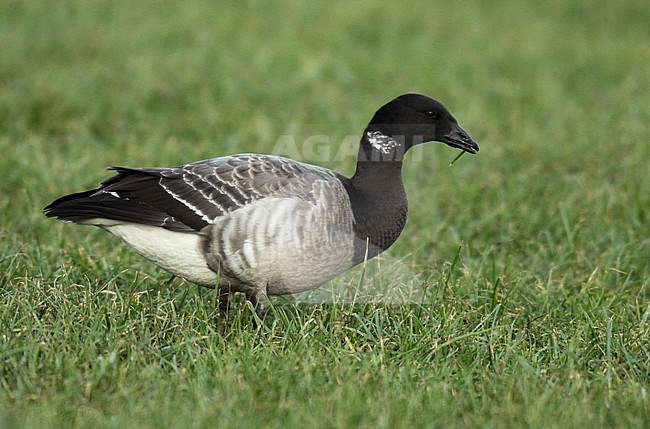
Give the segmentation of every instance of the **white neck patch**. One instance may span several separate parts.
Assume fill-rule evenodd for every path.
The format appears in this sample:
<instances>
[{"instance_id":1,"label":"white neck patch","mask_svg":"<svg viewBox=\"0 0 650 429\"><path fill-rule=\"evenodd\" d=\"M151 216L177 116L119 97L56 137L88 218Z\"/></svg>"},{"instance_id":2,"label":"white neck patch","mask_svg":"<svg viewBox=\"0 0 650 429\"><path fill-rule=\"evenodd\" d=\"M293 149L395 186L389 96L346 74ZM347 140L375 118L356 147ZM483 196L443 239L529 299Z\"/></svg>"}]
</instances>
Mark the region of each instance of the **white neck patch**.
<instances>
[{"instance_id":1,"label":"white neck patch","mask_svg":"<svg viewBox=\"0 0 650 429\"><path fill-rule=\"evenodd\" d=\"M400 146L400 143L389 136L385 135L379 131L372 132L367 132L366 135L368 141L375 150L384 154L388 154L392 152L395 148Z\"/></svg>"}]
</instances>

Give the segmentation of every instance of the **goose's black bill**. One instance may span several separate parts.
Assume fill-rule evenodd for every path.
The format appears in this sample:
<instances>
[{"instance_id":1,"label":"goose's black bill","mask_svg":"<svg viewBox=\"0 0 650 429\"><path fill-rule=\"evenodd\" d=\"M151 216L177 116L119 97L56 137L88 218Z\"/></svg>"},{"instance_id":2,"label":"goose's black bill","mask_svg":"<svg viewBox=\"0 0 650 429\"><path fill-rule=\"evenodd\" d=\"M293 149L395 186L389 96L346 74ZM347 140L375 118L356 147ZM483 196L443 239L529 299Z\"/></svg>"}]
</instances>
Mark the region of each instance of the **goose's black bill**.
<instances>
[{"instance_id":1,"label":"goose's black bill","mask_svg":"<svg viewBox=\"0 0 650 429\"><path fill-rule=\"evenodd\" d=\"M456 147L472 154L476 154L479 150L479 145L457 124L453 124L451 131L443 137L442 142L452 147Z\"/></svg>"}]
</instances>

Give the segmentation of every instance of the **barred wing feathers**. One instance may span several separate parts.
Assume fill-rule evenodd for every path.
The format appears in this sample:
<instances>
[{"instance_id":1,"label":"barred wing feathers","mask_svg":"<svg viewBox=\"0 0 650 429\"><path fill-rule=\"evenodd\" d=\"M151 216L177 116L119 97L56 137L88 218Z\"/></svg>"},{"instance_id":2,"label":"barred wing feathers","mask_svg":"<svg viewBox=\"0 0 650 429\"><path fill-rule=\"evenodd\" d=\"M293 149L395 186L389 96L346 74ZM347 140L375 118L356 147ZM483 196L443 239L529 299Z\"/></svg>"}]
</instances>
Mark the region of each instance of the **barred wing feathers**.
<instances>
[{"instance_id":1,"label":"barred wing feathers","mask_svg":"<svg viewBox=\"0 0 650 429\"><path fill-rule=\"evenodd\" d=\"M243 154L206 160L174 168L141 168L111 167L117 174L101 183L98 189L65 196L55 201L45 209L47 216L75 222L103 225L108 221L128 222L161 227L169 230L181 232L197 232L220 217L267 197L292 198L313 201L325 186L329 192L343 192L338 174L326 169L275 156Z\"/></svg>"}]
</instances>

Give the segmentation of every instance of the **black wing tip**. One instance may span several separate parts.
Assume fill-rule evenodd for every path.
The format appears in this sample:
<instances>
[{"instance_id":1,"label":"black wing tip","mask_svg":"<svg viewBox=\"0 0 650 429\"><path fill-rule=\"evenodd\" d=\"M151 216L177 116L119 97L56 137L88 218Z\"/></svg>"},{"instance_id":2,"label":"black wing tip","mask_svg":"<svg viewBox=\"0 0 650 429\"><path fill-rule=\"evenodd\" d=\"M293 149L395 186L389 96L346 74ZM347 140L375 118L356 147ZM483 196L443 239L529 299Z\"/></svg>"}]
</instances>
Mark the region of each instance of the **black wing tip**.
<instances>
[{"instance_id":1,"label":"black wing tip","mask_svg":"<svg viewBox=\"0 0 650 429\"><path fill-rule=\"evenodd\" d=\"M69 194L61 197L55 200L44 208L43 211L44 215L49 218L55 217L61 220L71 220L66 214L67 210L65 208L66 203L74 202L83 199L87 198L92 195L96 193L99 189L90 190Z\"/></svg>"},{"instance_id":2,"label":"black wing tip","mask_svg":"<svg viewBox=\"0 0 650 429\"><path fill-rule=\"evenodd\" d=\"M48 218L57 217L56 213L54 212L55 208L55 207L54 203L52 203L47 206L43 208L43 214Z\"/></svg>"}]
</instances>

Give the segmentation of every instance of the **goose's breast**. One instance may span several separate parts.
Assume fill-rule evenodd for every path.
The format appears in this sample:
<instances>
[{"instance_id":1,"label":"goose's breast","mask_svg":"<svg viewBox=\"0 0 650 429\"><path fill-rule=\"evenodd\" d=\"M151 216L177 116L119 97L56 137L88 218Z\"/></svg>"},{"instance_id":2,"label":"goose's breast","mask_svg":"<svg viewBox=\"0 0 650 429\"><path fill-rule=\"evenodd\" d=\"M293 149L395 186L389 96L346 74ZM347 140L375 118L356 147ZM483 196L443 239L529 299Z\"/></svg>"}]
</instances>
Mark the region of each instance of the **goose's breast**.
<instances>
[{"instance_id":1,"label":"goose's breast","mask_svg":"<svg viewBox=\"0 0 650 429\"><path fill-rule=\"evenodd\" d=\"M294 293L315 288L352 266L354 249L353 216L348 199L342 198L335 200L308 200L284 197L280 198L267 198L260 200L219 219L202 232L205 238L204 249L209 266L235 285L239 283L252 286L267 286L267 292L272 295Z\"/></svg>"}]
</instances>

